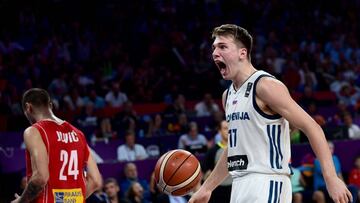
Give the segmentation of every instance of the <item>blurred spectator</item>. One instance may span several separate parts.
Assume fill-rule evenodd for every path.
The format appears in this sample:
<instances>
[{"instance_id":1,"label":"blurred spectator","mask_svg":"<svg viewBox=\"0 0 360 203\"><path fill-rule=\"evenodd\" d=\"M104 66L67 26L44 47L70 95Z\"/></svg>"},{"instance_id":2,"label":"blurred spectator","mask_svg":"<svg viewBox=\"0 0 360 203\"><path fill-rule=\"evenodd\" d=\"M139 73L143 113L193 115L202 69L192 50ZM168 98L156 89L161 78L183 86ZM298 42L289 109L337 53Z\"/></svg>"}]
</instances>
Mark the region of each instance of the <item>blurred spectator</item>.
<instances>
[{"instance_id":1,"label":"blurred spectator","mask_svg":"<svg viewBox=\"0 0 360 203\"><path fill-rule=\"evenodd\" d=\"M315 158L313 154L312 153L308 153L304 155L301 161L301 165L299 168L302 172L303 177L306 184L305 184L307 188L313 190L314 182L314 162Z\"/></svg>"},{"instance_id":2,"label":"blurred spectator","mask_svg":"<svg viewBox=\"0 0 360 203\"><path fill-rule=\"evenodd\" d=\"M108 142L109 140L117 138L117 132L112 130L112 125L110 119L111 118L102 118L101 122L100 123L100 131L97 136L97 140L105 140L105 142Z\"/></svg>"},{"instance_id":3,"label":"blurred spectator","mask_svg":"<svg viewBox=\"0 0 360 203\"><path fill-rule=\"evenodd\" d=\"M304 92L302 96L300 98L299 103L303 109L306 109L304 110L308 111L310 104L315 104L316 106L317 102L316 99L315 99L313 90L311 86L305 86L304 88Z\"/></svg>"},{"instance_id":4,"label":"blurred spectator","mask_svg":"<svg viewBox=\"0 0 360 203\"><path fill-rule=\"evenodd\" d=\"M105 101L107 102L108 106L116 108L121 107L128 99L127 95L125 93L121 92L120 85L120 83L118 82L114 82L113 81L111 90L105 95Z\"/></svg>"},{"instance_id":5,"label":"blurred spectator","mask_svg":"<svg viewBox=\"0 0 360 203\"><path fill-rule=\"evenodd\" d=\"M190 122L189 127L189 131L185 134L181 135L178 142L178 148L180 149L184 149L190 152L195 154L198 153L205 153L207 150L207 141L206 137L198 132L198 127L196 123L197 122Z\"/></svg>"},{"instance_id":6,"label":"blurred spectator","mask_svg":"<svg viewBox=\"0 0 360 203\"><path fill-rule=\"evenodd\" d=\"M84 106L84 100L80 95L77 88L72 88L69 93L66 94L63 99L65 106L65 110L68 111L66 110L74 111L80 109Z\"/></svg>"},{"instance_id":7,"label":"blurred spectator","mask_svg":"<svg viewBox=\"0 0 360 203\"><path fill-rule=\"evenodd\" d=\"M53 99L55 99L59 102L68 92L68 85L66 81L67 81L67 75L65 71L62 72L58 73L57 72L56 76L51 82L48 88L49 92Z\"/></svg>"},{"instance_id":8,"label":"blurred spectator","mask_svg":"<svg viewBox=\"0 0 360 203\"><path fill-rule=\"evenodd\" d=\"M126 131L130 130L134 131L135 134L137 130L138 121L138 117L136 112L133 108L133 106L132 102L128 100L123 104L122 111L121 111L114 116L113 123L112 125L119 135L124 134Z\"/></svg>"},{"instance_id":9,"label":"blurred spectator","mask_svg":"<svg viewBox=\"0 0 360 203\"><path fill-rule=\"evenodd\" d=\"M95 109L101 109L105 107L105 101L102 97L98 95L96 90L91 87L89 88L91 88L89 93L88 96L85 97L84 100L85 105L89 103L93 103Z\"/></svg>"},{"instance_id":10,"label":"blurred spectator","mask_svg":"<svg viewBox=\"0 0 360 203\"><path fill-rule=\"evenodd\" d=\"M121 195L120 191L121 191L119 186L118 183L115 178L109 178L104 181L104 190L110 201L109 203L129 203L131 202L126 199L122 198Z\"/></svg>"},{"instance_id":11,"label":"blurred spectator","mask_svg":"<svg viewBox=\"0 0 360 203\"><path fill-rule=\"evenodd\" d=\"M79 126L79 127L84 133L88 141L94 137L95 139L95 132L97 128L98 124L98 118L95 114L94 109L94 105L91 103L87 103L85 107L83 108L82 112L76 121Z\"/></svg>"},{"instance_id":12,"label":"blurred spectator","mask_svg":"<svg viewBox=\"0 0 360 203\"><path fill-rule=\"evenodd\" d=\"M341 88L339 93L337 94L338 98L344 102L345 102L345 105L350 106L355 106L357 102L360 98L360 93L358 89L357 89L353 86L349 84L344 84Z\"/></svg>"},{"instance_id":13,"label":"blurred spectator","mask_svg":"<svg viewBox=\"0 0 360 203\"><path fill-rule=\"evenodd\" d=\"M103 192L102 188L101 188L97 190L86 199L86 203L111 203L106 193L104 192Z\"/></svg>"},{"instance_id":14,"label":"blurred spectator","mask_svg":"<svg viewBox=\"0 0 360 203\"><path fill-rule=\"evenodd\" d=\"M140 144L136 144L136 140L135 135L133 131L127 131L125 135L125 143L121 145L117 148L117 157L118 161L129 161L142 160L148 158L148 155L144 147Z\"/></svg>"},{"instance_id":15,"label":"blurred spectator","mask_svg":"<svg viewBox=\"0 0 360 203\"><path fill-rule=\"evenodd\" d=\"M343 75L341 71L337 71L335 75L335 79L334 77L329 87L331 88L329 89L337 95L339 94L342 88L343 87L349 84L348 83L348 82L344 80L344 79Z\"/></svg>"},{"instance_id":16,"label":"blurred spectator","mask_svg":"<svg viewBox=\"0 0 360 203\"><path fill-rule=\"evenodd\" d=\"M164 112L165 117L170 118L175 117L175 118L179 116L180 114L187 113L186 105L185 104L186 100L184 95L182 94L178 94L173 102L167 106Z\"/></svg>"},{"instance_id":17,"label":"blurred spectator","mask_svg":"<svg viewBox=\"0 0 360 203\"><path fill-rule=\"evenodd\" d=\"M179 134L181 135L188 132L188 129L189 125L187 115L184 113L180 113L182 114L178 115L176 122L168 124L168 131L171 133L175 134Z\"/></svg>"},{"instance_id":18,"label":"blurred spectator","mask_svg":"<svg viewBox=\"0 0 360 203\"><path fill-rule=\"evenodd\" d=\"M21 97L18 91L15 87L11 85L10 88L10 93L9 97L10 101L10 110L11 108L12 115L16 116L23 115L23 111L20 103L21 99L20 99ZM54 103L54 108L56 108L55 104Z\"/></svg>"},{"instance_id":19,"label":"blurred spectator","mask_svg":"<svg viewBox=\"0 0 360 203\"><path fill-rule=\"evenodd\" d=\"M313 200L317 203L322 203L329 202L332 200L331 199L327 191L324 178L321 170L320 163L318 159L315 159L314 164L314 189ZM343 178L341 168L341 164L339 158L335 155L333 154L334 152L334 145L332 142L328 142L329 147L332 154L333 162L334 164L336 173L338 177L342 180L343 180ZM356 202L357 190L352 186L348 187L348 188L352 194L353 197L355 201L353 202Z\"/></svg>"},{"instance_id":20,"label":"blurred spectator","mask_svg":"<svg viewBox=\"0 0 360 203\"><path fill-rule=\"evenodd\" d=\"M292 167L292 171L293 173L291 177L292 192L293 198L293 203L300 203L304 202L303 199L304 185L305 187L306 183L302 175L301 171L297 168Z\"/></svg>"},{"instance_id":21,"label":"blurred spectator","mask_svg":"<svg viewBox=\"0 0 360 203\"><path fill-rule=\"evenodd\" d=\"M161 114L156 114L149 122L149 126L148 130L147 137L153 137L166 135L166 130L164 126Z\"/></svg>"},{"instance_id":22,"label":"blurred spectator","mask_svg":"<svg viewBox=\"0 0 360 203\"><path fill-rule=\"evenodd\" d=\"M203 100L195 105L196 116L199 117L209 116L213 116L215 113L216 112L220 111L219 108L219 106L213 101L212 96L210 93L206 93L204 96Z\"/></svg>"},{"instance_id":23,"label":"blurred spectator","mask_svg":"<svg viewBox=\"0 0 360 203\"><path fill-rule=\"evenodd\" d=\"M318 112L317 104L313 102L314 103L309 103L307 108L307 112L321 127L325 127L326 123L326 121L324 117L320 114Z\"/></svg>"},{"instance_id":24,"label":"blurred spectator","mask_svg":"<svg viewBox=\"0 0 360 203\"><path fill-rule=\"evenodd\" d=\"M348 128L348 134L350 139L360 139L360 128L357 124L353 123L353 119L351 114L349 113L345 113L343 116L343 121L344 125Z\"/></svg>"},{"instance_id":25,"label":"blurred spectator","mask_svg":"<svg viewBox=\"0 0 360 203\"><path fill-rule=\"evenodd\" d=\"M224 137L223 133L225 133L225 128L227 128L227 122L225 125L224 120L221 120L221 121L217 123L216 130L217 128L217 133L215 135L213 139L213 144L211 144L211 145L215 144L214 145L222 141L223 139L223 135ZM228 133L227 130L226 133ZM227 139L226 142L227 144Z\"/></svg>"},{"instance_id":26,"label":"blurred spectator","mask_svg":"<svg viewBox=\"0 0 360 203\"><path fill-rule=\"evenodd\" d=\"M296 62L293 60L288 60L286 65L283 67L285 67L284 71L282 75L282 80L287 87L292 90L297 90L299 86L300 82L300 76Z\"/></svg>"},{"instance_id":27,"label":"blurred spectator","mask_svg":"<svg viewBox=\"0 0 360 203\"><path fill-rule=\"evenodd\" d=\"M318 83L315 73L310 69L308 62L306 62L306 61L302 63L302 66L299 71L300 79L299 89L301 90L306 86L310 87L313 90L317 89Z\"/></svg>"},{"instance_id":28,"label":"blurred spectator","mask_svg":"<svg viewBox=\"0 0 360 203\"><path fill-rule=\"evenodd\" d=\"M355 159L354 165L355 167L351 169L350 173L349 174L349 181L348 181L350 185L352 185L356 187L358 191L358 199L360 199L360 156L357 156Z\"/></svg>"},{"instance_id":29,"label":"blurred spectator","mask_svg":"<svg viewBox=\"0 0 360 203\"><path fill-rule=\"evenodd\" d=\"M135 164L130 162L131 163L127 163L124 168L124 175L125 175L124 179L122 179L120 183L121 191L123 191L124 196L126 192L129 191L129 190L131 186L134 182L138 183L142 186L143 192L143 196L146 200L150 200L151 198L150 193L150 189L148 181L147 180L138 178L138 172L137 168Z\"/></svg>"},{"instance_id":30,"label":"blurred spectator","mask_svg":"<svg viewBox=\"0 0 360 203\"><path fill-rule=\"evenodd\" d=\"M220 158L224 150L227 146L228 140L228 125L227 121L223 120L219 125L220 126L219 131L220 136L221 136L220 140L216 142L214 146L207 151L204 159L202 165L202 170L204 174L204 179L205 179L209 176L211 172L215 167L216 164ZM225 202L230 202L230 196L231 190L232 180L231 176L228 176L212 193L211 197L209 201L210 203Z\"/></svg>"},{"instance_id":31,"label":"blurred spectator","mask_svg":"<svg viewBox=\"0 0 360 203\"><path fill-rule=\"evenodd\" d=\"M20 51L24 51L24 47L19 43L11 39L10 36L6 36L4 40L0 40L0 53L6 55L14 53L12 52Z\"/></svg>"},{"instance_id":32,"label":"blurred spectator","mask_svg":"<svg viewBox=\"0 0 360 203\"><path fill-rule=\"evenodd\" d=\"M127 192L126 196L129 200L132 203L150 203L150 201L144 198L144 189L141 185L141 184L135 181L131 184L131 185L128 191Z\"/></svg>"}]
</instances>

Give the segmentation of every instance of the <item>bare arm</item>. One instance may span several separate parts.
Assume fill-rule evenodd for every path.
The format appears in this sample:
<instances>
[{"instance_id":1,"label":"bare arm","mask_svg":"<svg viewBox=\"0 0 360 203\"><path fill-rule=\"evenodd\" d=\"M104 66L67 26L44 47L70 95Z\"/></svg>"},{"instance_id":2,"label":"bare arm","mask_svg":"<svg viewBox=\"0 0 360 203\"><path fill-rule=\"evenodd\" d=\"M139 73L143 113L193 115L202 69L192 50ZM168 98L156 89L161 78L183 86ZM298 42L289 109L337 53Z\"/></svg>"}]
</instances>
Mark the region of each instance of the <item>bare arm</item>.
<instances>
[{"instance_id":1,"label":"bare arm","mask_svg":"<svg viewBox=\"0 0 360 203\"><path fill-rule=\"evenodd\" d=\"M42 140L39 131L33 127L28 127L24 132L24 140L26 147L30 154L31 162L32 166L32 175L25 189L22 194L17 200L19 202L30 202L35 199L44 188L49 178L48 163L48 158L47 151L45 145Z\"/></svg>"},{"instance_id":2,"label":"bare arm","mask_svg":"<svg viewBox=\"0 0 360 203\"><path fill-rule=\"evenodd\" d=\"M210 174L204 183L202 187L204 187L205 190L213 191L225 178L229 175L227 167L227 152L228 152L227 148L225 148L221 156L214 169Z\"/></svg>"},{"instance_id":3,"label":"bare arm","mask_svg":"<svg viewBox=\"0 0 360 203\"><path fill-rule=\"evenodd\" d=\"M88 198L91 194L102 186L102 178L96 163L93 158L91 154L92 153L89 153L89 156L87 164L86 184L86 198ZM89 151L90 152L90 148Z\"/></svg>"},{"instance_id":4,"label":"bare arm","mask_svg":"<svg viewBox=\"0 0 360 203\"><path fill-rule=\"evenodd\" d=\"M214 169L210 174L208 178L206 179L204 183L200 188L192 197L189 201L189 203L206 203L209 201L212 191L229 175L227 167L227 152L228 152L227 148L225 148L221 156ZM225 100L227 92L227 90L223 93L222 98L222 102L225 109Z\"/></svg>"},{"instance_id":5,"label":"bare arm","mask_svg":"<svg viewBox=\"0 0 360 203\"><path fill-rule=\"evenodd\" d=\"M320 162L321 167L324 179L325 179L330 195L335 201L340 199L345 201L348 198L345 196L351 197L351 195L342 182L339 182L332 159L331 153L328 146L324 133L320 126L292 99L285 85L279 81L268 77L263 77L259 82L256 88L258 98L272 110L278 113L288 120L293 126L303 131L308 138L312 148Z\"/></svg>"}]
</instances>

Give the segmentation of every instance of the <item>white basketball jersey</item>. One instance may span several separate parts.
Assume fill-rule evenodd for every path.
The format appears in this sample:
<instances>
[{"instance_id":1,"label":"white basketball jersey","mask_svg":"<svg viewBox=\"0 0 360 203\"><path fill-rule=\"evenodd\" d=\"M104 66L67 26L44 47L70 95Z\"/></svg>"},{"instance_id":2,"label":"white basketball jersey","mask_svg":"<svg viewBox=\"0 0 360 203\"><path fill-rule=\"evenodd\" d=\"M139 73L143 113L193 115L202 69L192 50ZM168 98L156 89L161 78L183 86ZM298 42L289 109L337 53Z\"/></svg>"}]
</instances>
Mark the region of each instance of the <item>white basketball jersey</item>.
<instances>
[{"instance_id":1,"label":"white basketball jersey","mask_svg":"<svg viewBox=\"0 0 360 203\"><path fill-rule=\"evenodd\" d=\"M256 84L261 77L274 77L263 71L255 71L243 84L236 92L232 84L228 90L225 103L226 119L229 125L228 148L228 169L233 178L239 177L251 173L280 174L291 174L289 163L291 155L290 150L290 142L289 125L288 121L279 115L269 115L263 112L258 106L255 101L256 91Z\"/></svg>"}]
</instances>

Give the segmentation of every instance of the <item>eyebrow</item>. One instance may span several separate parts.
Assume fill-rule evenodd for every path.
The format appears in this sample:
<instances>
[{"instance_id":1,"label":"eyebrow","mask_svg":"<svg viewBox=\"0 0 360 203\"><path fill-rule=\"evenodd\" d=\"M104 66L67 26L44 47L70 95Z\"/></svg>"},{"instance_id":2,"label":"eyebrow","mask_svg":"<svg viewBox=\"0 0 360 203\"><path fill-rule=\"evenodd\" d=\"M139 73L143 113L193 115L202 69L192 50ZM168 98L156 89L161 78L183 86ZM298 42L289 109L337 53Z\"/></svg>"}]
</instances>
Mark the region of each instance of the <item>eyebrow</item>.
<instances>
[{"instance_id":1,"label":"eyebrow","mask_svg":"<svg viewBox=\"0 0 360 203\"><path fill-rule=\"evenodd\" d=\"M224 42L221 42L217 43L213 43L212 45L212 49L214 49L216 45L217 46L224 45L228 44Z\"/></svg>"}]
</instances>

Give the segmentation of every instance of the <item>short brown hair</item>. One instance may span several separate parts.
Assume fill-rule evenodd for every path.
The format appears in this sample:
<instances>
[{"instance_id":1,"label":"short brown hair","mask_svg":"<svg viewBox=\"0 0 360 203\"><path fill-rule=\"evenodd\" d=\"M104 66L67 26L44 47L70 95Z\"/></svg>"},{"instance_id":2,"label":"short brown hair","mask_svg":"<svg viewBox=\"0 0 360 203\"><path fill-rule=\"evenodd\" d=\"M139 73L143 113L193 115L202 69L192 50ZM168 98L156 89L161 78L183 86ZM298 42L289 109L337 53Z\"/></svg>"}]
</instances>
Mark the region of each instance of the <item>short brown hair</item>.
<instances>
[{"instance_id":1,"label":"short brown hair","mask_svg":"<svg viewBox=\"0 0 360 203\"><path fill-rule=\"evenodd\" d=\"M252 37L247 30L241 27L234 24L225 24L214 28L212 32L212 38L214 38L218 36L233 36L235 41L239 42L244 45L247 50L247 56L249 60L250 58L250 54L252 49L253 39Z\"/></svg>"},{"instance_id":2,"label":"short brown hair","mask_svg":"<svg viewBox=\"0 0 360 203\"><path fill-rule=\"evenodd\" d=\"M110 183L113 183L117 186L119 186L117 180L114 178L107 178L104 182L104 186Z\"/></svg>"},{"instance_id":3,"label":"short brown hair","mask_svg":"<svg viewBox=\"0 0 360 203\"><path fill-rule=\"evenodd\" d=\"M51 100L49 95L47 91L43 89L39 88L31 88L24 93L22 99L22 106L24 110L25 108L25 104L28 103L29 103L36 107L48 107L50 104Z\"/></svg>"}]
</instances>

